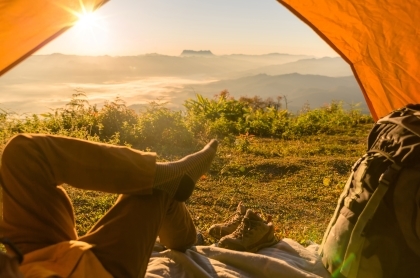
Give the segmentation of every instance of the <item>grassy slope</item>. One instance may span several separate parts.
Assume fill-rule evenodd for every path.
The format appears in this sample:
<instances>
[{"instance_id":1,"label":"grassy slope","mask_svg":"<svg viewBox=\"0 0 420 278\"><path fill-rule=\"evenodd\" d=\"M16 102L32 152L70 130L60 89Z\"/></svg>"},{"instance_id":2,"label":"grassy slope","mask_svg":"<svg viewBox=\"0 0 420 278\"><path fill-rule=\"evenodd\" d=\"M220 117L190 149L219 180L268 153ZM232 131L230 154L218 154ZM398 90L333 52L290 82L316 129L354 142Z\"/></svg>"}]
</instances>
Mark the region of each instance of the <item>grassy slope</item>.
<instances>
[{"instance_id":1,"label":"grassy slope","mask_svg":"<svg viewBox=\"0 0 420 278\"><path fill-rule=\"evenodd\" d=\"M186 203L198 229L204 233L207 243L213 242L205 231L213 224L224 220L234 212L239 201L243 201L247 206L261 212L263 216L272 215L278 237L290 237L304 244L309 240L320 243L325 229L334 210L337 199L348 177L350 168L366 148L365 141L371 125L367 124L341 135L319 135L306 137L298 140L287 140L248 138L247 144L237 145L221 144L218 154L209 174L200 180L192 197ZM86 192L66 187L74 203L79 235L84 234L94 222L102 216L115 200L117 196L95 192ZM172 160L182 155L162 155L159 159ZM185 154L193 150L185 150Z\"/></svg>"}]
</instances>

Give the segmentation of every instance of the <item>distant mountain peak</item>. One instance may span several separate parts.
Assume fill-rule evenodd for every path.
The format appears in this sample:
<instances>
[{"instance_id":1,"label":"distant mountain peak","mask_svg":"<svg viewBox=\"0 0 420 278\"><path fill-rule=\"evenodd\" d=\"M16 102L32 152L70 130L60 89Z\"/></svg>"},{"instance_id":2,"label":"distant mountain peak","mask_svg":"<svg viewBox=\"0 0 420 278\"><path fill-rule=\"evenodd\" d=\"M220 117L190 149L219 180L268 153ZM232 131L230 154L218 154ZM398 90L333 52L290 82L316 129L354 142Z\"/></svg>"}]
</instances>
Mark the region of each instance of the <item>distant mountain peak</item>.
<instances>
[{"instance_id":1,"label":"distant mountain peak","mask_svg":"<svg viewBox=\"0 0 420 278\"><path fill-rule=\"evenodd\" d=\"M197 51L193 50L183 50L183 53L182 51L181 56L214 56L214 54L209 50L201 50Z\"/></svg>"}]
</instances>

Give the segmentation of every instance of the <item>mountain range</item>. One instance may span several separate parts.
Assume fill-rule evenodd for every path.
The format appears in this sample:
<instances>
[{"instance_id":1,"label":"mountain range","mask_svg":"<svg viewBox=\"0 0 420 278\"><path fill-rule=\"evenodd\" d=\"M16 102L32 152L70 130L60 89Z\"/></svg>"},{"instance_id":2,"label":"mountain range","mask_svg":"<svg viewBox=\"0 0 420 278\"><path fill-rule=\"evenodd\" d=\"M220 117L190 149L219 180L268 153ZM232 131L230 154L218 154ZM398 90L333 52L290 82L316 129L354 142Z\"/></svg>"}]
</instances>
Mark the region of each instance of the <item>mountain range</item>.
<instances>
[{"instance_id":1,"label":"mountain range","mask_svg":"<svg viewBox=\"0 0 420 278\"><path fill-rule=\"evenodd\" d=\"M212 97L222 90L227 89L233 97L247 96L251 97L257 95L263 98L281 96L287 96L289 110L298 110L307 102L313 109L335 100L340 100L346 103L360 103L363 111L368 112L360 89L348 65L340 57L329 57L317 58L307 55L293 55L278 53L259 55L215 55L209 50L202 51L186 50L179 56L172 56L156 54L149 54L134 56L83 56L56 54L46 55L34 55L0 78L0 107L22 112L44 112L46 108L53 108L63 104L76 88L87 93L90 102L100 104L117 96L126 99L128 105L139 107L156 98L167 100L170 107L180 109L187 98L194 98L197 93L207 97Z\"/></svg>"},{"instance_id":2,"label":"mountain range","mask_svg":"<svg viewBox=\"0 0 420 278\"><path fill-rule=\"evenodd\" d=\"M190 93L181 94L187 96L195 93L210 97L223 90L227 89L232 97L238 98L242 96L252 97L259 96L264 99L271 97L274 99L278 96L286 97L289 110L295 112L301 109L303 105L307 104L312 108L316 108L327 104L333 101L341 101L346 105L353 105L359 103L363 112L368 112L367 107L364 103L364 99L357 82L353 76L336 77L332 77L317 75L310 75L295 73L273 76L265 74L261 74L233 79L195 85L191 88L185 88L182 90Z\"/></svg>"}]
</instances>

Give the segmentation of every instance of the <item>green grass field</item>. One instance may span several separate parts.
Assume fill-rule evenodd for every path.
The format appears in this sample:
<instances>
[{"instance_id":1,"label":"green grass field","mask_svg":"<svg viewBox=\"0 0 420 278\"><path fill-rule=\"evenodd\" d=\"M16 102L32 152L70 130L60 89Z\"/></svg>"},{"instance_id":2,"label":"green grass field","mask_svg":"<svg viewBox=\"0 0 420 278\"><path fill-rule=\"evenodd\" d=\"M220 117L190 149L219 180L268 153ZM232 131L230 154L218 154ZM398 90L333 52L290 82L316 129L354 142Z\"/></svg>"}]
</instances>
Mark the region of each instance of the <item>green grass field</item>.
<instances>
[{"instance_id":1,"label":"green grass field","mask_svg":"<svg viewBox=\"0 0 420 278\"><path fill-rule=\"evenodd\" d=\"M373 124L363 124L349 129L341 135L312 135L293 140L259 138L250 136L241 136L233 143L221 142L218 153L209 173L200 180L193 195L186 203L190 211L197 229L203 233L207 244L215 242L205 231L213 224L223 221L235 211L237 204L241 201L248 207L260 212L265 218L271 215L276 228L276 235L280 238L289 237L305 245L308 241L320 243L325 229L334 210L338 198L350 172L351 166L366 150L366 137ZM109 208L116 199L115 195L79 190L66 186L75 208L78 235L83 235ZM177 159L202 147L198 145L194 147L182 150L178 149L174 154L169 148L157 159L164 161Z\"/></svg>"},{"instance_id":2,"label":"green grass field","mask_svg":"<svg viewBox=\"0 0 420 278\"><path fill-rule=\"evenodd\" d=\"M186 111L172 111L159 104L152 102L146 110L137 112L127 107L122 99L117 99L99 108L88 103L83 93L74 94L70 102L63 107L47 113L22 117L0 111L0 151L12 135L19 133L44 133L68 136L157 152L159 161L173 161L198 150L212 138L218 138L220 142L218 153L208 174L198 181L194 195L186 202L198 230L202 232L208 245L213 242L206 232L211 225L223 221L233 214L239 202L259 212L266 218L271 215L279 238L289 237L305 245L308 241L320 243L336 204L337 199L343 188L353 164L366 150L366 138L373 122L371 116L361 114L356 105L352 105L346 110L342 102L334 102L313 110L306 106L296 114L282 109L269 99L263 100L257 97L237 100L230 97L228 91L223 91L212 100L198 95L196 100L186 100L185 105ZM118 196L97 192L87 192L65 186L74 204L79 235L83 235L110 207Z\"/></svg>"}]
</instances>

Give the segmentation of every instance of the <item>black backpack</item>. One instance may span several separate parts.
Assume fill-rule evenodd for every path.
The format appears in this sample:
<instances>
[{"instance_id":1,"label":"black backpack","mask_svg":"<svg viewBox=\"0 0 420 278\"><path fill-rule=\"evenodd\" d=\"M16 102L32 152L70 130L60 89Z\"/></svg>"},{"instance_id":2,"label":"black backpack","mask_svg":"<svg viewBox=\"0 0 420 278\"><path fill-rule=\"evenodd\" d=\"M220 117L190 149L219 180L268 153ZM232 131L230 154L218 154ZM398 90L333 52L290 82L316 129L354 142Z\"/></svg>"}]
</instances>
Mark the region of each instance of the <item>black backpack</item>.
<instances>
[{"instance_id":1,"label":"black backpack","mask_svg":"<svg viewBox=\"0 0 420 278\"><path fill-rule=\"evenodd\" d=\"M375 124L368 137L368 151L354 164L351 174L339 199L335 212L325 233L323 241L319 251L324 265L334 277L420 277L420 105L408 105L389 114L381 119Z\"/></svg>"}]
</instances>

